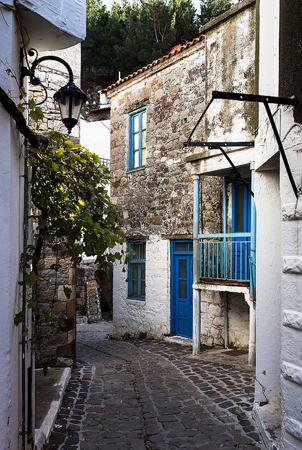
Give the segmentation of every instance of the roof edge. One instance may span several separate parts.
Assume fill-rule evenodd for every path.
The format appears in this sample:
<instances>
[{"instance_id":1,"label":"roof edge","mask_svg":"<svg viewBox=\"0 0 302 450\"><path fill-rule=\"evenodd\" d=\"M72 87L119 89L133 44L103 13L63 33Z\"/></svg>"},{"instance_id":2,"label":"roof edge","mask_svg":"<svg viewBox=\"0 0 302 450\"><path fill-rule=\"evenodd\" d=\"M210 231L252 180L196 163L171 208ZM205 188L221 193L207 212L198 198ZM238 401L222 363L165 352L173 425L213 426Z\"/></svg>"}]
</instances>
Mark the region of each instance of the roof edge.
<instances>
[{"instance_id":1,"label":"roof edge","mask_svg":"<svg viewBox=\"0 0 302 450\"><path fill-rule=\"evenodd\" d=\"M169 59L173 56L178 54L200 42L204 39L204 35L200 35L198 38L192 39L194 40L184 45L181 45L173 49L166 55L152 62L131 74L118 81L105 89L101 92L106 92L110 91L124 83L129 80L134 78L142 73L143 73L163 62Z\"/></svg>"}]
</instances>

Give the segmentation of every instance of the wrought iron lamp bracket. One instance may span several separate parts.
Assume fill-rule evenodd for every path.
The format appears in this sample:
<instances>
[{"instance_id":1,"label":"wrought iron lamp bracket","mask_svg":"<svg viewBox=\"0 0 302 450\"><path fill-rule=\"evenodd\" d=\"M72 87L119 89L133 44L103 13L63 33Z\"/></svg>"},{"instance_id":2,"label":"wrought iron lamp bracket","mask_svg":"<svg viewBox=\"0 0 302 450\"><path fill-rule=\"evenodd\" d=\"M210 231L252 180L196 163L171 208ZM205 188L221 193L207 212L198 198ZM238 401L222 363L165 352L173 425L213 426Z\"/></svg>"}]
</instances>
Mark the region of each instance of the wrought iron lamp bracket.
<instances>
[{"instance_id":1,"label":"wrought iron lamp bracket","mask_svg":"<svg viewBox=\"0 0 302 450\"><path fill-rule=\"evenodd\" d=\"M213 91L212 94L212 98L206 107L193 129L187 141L183 146L200 147L206 147L211 150L214 149L219 149L223 154L253 196L254 194L240 174L238 170L231 160L230 158L223 148L224 147L254 147L254 141L242 142L208 142L192 141L191 139L193 134L208 110L214 100L219 99L259 103L263 103L265 108L271 125L284 163L288 176L294 192L297 198L302 195L301 188L299 191L295 182L287 159L285 151L270 109L269 104L289 105L296 106L299 102L295 99L280 97L236 93Z\"/></svg>"}]
</instances>

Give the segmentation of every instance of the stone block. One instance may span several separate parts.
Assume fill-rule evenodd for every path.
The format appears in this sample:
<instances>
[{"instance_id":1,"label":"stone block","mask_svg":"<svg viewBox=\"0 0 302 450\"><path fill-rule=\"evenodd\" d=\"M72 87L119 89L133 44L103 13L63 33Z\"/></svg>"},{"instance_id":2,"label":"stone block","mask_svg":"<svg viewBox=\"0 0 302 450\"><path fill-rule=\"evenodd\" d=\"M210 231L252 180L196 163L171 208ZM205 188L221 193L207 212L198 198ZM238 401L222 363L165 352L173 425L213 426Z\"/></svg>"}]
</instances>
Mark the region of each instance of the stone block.
<instances>
[{"instance_id":1,"label":"stone block","mask_svg":"<svg viewBox=\"0 0 302 450\"><path fill-rule=\"evenodd\" d=\"M65 312L66 310L66 303L64 302L56 302L54 305L54 312Z\"/></svg>"},{"instance_id":2,"label":"stone block","mask_svg":"<svg viewBox=\"0 0 302 450\"><path fill-rule=\"evenodd\" d=\"M70 343L75 340L75 329L68 331L67 336L68 334L68 343Z\"/></svg>"},{"instance_id":3,"label":"stone block","mask_svg":"<svg viewBox=\"0 0 302 450\"><path fill-rule=\"evenodd\" d=\"M62 285L58 287L58 301L63 302L64 302L68 301L68 299L65 294L64 291L64 285L63 287ZM68 287L67 285L66 287Z\"/></svg>"},{"instance_id":4,"label":"stone block","mask_svg":"<svg viewBox=\"0 0 302 450\"><path fill-rule=\"evenodd\" d=\"M56 353L57 353L57 357L64 357L62 358L69 357L73 357L75 354L75 340L73 340L73 341L65 345L58 347Z\"/></svg>"},{"instance_id":5,"label":"stone block","mask_svg":"<svg viewBox=\"0 0 302 450\"><path fill-rule=\"evenodd\" d=\"M66 311L67 318L70 318L74 316L76 312L76 302L74 298L73 300L69 300L67 303L67 313Z\"/></svg>"},{"instance_id":6,"label":"stone block","mask_svg":"<svg viewBox=\"0 0 302 450\"><path fill-rule=\"evenodd\" d=\"M50 269L52 265L56 264L57 262L56 257L46 257L44 260L44 268L46 269Z\"/></svg>"},{"instance_id":7,"label":"stone block","mask_svg":"<svg viewBox=\"0 0 302 450\"><path fill-rule=\"evenodd\" d=\"M67 257L69 258L63 258L59 260L59 264L60 264L62 269L68 268L72 265L71 258Z\"/></svg>"}]
</instances>

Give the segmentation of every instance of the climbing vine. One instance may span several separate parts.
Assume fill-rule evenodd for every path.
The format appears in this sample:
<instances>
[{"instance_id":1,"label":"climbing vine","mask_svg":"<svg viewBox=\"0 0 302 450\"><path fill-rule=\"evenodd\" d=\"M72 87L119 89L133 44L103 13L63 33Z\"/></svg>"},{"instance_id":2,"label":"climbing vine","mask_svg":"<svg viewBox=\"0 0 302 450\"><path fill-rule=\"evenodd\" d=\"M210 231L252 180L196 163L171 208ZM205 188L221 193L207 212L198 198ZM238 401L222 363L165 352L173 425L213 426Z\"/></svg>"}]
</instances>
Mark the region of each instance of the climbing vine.
<instances>
[{"instance_id":1,"label":"climbing vine","mask_svg":"<svg viewBox=\"0 0 302 450\"><path fill-rule=\"evenodd\" d=\"M21 103L17 106L0 87L0 101L14 119L19 130L28 140L28 164L31 168L30 188L31 196L32 217L36 225L34 243L27 246L26 254L21 257L26 260L27 268L20 283L26 291L26 303L29 310L45 300L37 290L38 266L44 244L50 245L56 257L56 263L50 267L56 274L60 268L59 259L68 256L73 264L79 263L84 252L87 256L96 256L96 262L102 267L116 260L122 260L127 264L129 256L115 251L114 247L124 240L121 219L115 207L110 200L108 192L110 183L116 188L120 181L112 182L108 168L101 164L99 157L80 145L72 142L59 132L51 131L39 137L28 128L22 114L27 107L29 116L36 122L43 119L43 113L33 100L26 101L26 93L20 88ZM25 322L25 313L24 309L15 315L15 325L22 324L22 335L27 336L28 332ZM42 310L45 320L60 329L64 328L65 324L63 320L54 321L46 308ZM34 337L31 343L41 346L41 339ZM67 298L70 298L70 289L65 286L64 291Z\"/></svg>"}]
</instances>

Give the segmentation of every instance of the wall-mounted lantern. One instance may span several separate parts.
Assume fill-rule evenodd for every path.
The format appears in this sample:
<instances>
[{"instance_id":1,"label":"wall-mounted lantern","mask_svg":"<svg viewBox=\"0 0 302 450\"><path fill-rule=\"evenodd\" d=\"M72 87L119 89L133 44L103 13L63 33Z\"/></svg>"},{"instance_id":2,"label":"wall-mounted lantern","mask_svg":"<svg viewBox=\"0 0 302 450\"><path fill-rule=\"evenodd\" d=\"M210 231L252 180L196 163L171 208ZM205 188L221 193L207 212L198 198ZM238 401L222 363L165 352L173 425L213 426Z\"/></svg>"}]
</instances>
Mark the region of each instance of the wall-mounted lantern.
<instances>
[{"instance_id":1,"label":"wall-mounted lantern","mask_svg":"<svg viewBox=\"0 0 302 450\"><path fill-rule=\"evenodd\" d=\"M66 61L59 57L50 55L37 58L38 53L35 49L31 49L27 52L32 57L36 52L36 58L30 68L22 67L22 77L29 76L32 85L41 85L45 93L45 99L38 104L41 104L45 102L47 98L47 92L45 87L42 83L39 78L36 77L34 73L37 65L46 60L51 60L59 62L67 68L69 75L69 82L57 92L54 95L54 99L59 105L62 121L67 128L70 134L72 128L77 124L82 106L87 101L87 97L82 90L75 85L73 81L73 73L71 68Z\"/></svg>"}]
</instances>

